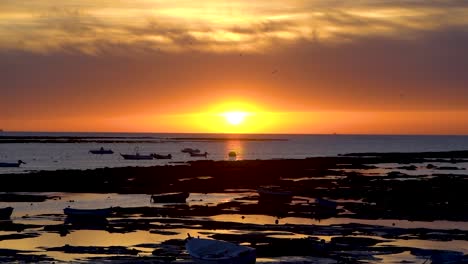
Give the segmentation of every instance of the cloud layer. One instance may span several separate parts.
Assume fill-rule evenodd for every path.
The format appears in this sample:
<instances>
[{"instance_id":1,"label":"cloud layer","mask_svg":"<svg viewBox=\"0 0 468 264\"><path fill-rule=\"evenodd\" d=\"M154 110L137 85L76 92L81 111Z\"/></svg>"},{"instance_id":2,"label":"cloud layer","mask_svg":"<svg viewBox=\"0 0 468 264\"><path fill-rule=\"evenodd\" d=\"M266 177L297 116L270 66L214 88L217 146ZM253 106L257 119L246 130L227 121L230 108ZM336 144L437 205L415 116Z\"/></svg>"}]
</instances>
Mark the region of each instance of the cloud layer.
<instances>
[{"instance_id":1,"label":"cloud layer","mask_svg":"<svg viewBox=\"0 0 468 264\"><path fill-rule=\"evenodd\" d=\"M0 2L0 121L36 120L71 117L115 118L119 116L194 113L215 102L230 100L244 100L256 103L273 112L311 112L322 111L441 112L448 111L462 113L468 109L468 1L301 1L204 1L200 3L189 1L152 1L146 0L124 1L19 1L5 0Z\"/></svg>"},{"instance_id":2,"label":"cloud layer","mask_svg":"<svg viewBox=\"0 0 468 264\"><path fill-rule=\"evenodd\" d=\"M416 38L428 31L439 30L455 27L466 27L468 23L468 3L463 1L362 1L350 3L339 1L205 1L201 3L193 3L189 1L66 1L9 1L0 2L0 35L3 36L0 46L3 50L19 50L43 53L62 51L95 54L106 52L108 46L119 46L130 47L135 51L190 51L229 52L234 51L259 52L276 47L278 42L289 43L301 40L317 41L336 44L353 41L364 36L382 36L399 39L409 39Z\"/></svg>"}]
</instances>

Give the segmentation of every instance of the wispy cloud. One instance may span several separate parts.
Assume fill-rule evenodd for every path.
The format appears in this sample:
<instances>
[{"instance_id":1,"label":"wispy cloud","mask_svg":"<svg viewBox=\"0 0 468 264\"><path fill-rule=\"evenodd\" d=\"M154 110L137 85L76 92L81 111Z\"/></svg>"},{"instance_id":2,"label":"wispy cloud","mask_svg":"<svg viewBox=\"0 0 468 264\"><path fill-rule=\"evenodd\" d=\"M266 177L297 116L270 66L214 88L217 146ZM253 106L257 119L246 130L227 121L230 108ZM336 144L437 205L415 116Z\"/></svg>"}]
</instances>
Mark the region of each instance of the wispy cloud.
<instances>
[{"instance_id":1,"label":"wispy cloud","mask_svg":"<svg viewBox=\"0 0 468 264\"><path fill-rule=\"evenodd\" d=\"M145 0L129 1L7 1L0 2L0 50L19 50L46 53L61 51L95 54L103 53L108 46L118 46L130 48L135 52L174 51L196 50L207 52L261 52L297 41L308 40L334 44L353 41L362 37L377 36L396 38L416 38L422 32L468 26L468 2L460 1L360 1L356 2L334 1L303 1L299 0L283 1L205 1L198 3L187 1L149 1Z\"/></svg>"}]
</instances>

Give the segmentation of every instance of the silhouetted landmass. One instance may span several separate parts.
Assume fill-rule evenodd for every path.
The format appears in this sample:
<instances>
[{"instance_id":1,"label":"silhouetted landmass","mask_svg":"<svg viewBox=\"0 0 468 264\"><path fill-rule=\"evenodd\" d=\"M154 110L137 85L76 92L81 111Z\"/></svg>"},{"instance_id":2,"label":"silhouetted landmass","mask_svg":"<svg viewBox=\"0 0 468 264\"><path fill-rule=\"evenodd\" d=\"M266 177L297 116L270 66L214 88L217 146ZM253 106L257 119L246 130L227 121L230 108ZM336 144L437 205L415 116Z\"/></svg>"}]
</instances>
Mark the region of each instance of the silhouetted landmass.
<instances>
[{"instance_id":1,"label":"silhouetted landmass","mask_svg":"<svg viewBox=\"0 0 468 264\"><path fill-rule=\"evenodd\" d=\"M0 144L3 143L150 143L173 142L194 142L203 141L201 142L210 141L229 141L233 140L240 141L287 141L287 139L271 138L254 138L232 137L175 137L171 138L151 137L120 137L118 136L114 137L84 136L86 137L78 136L0 136Z\"/></svg>"},{"instance_id":2,"label":"silhouetted landmass","mask_svg":"<svg viewBox=\"0 0 468 264\"><path fill-rule=\"evenodd\" d=\"M180 137L176 138L170 138L171 140L184 141L227 141L231 140L242 141L288 141L288 139L268 138L245 138L239 137L241 138L231 137L224 137L220 138L216 137L205 137L201 138L193 137Z\"/></svg>"}]
</instances>

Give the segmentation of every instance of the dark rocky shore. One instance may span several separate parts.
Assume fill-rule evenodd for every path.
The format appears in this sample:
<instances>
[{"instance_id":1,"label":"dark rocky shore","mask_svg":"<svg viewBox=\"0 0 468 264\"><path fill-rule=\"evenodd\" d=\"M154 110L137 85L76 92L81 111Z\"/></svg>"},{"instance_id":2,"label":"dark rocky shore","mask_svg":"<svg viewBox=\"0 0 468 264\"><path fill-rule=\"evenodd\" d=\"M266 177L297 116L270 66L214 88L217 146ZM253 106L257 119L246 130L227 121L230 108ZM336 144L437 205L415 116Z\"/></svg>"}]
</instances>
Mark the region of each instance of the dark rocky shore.
<instances>
[{"instance_id":1,"label":"dark rocky shore","mask_svg":"<svg viewBox=\"0 0 468 264\"><path fill-rule=\"evenodd\" d=\"M361 204L345 205L345 209L350 209L360 217L373 218L389 218L423 220L446 219L468 221L468 199L466 195L468 188L467 174L445 174L441 171L428 177L407 175L400 172L391 172L386 175L369 176L360 174L356 169L362 170L375 168L375 164L393 163L414 164L441 162L458 163L468 159L468 152L442 152L428 155L424 153L404 154L382 154L375 153L370 156L354 156L311 158L299 160L203 161L197 161L169 166L109 168L89 170L73 170L43 171L24 174L2 175L1 192L76 192L115 193L144 193L148 194L180 191L205 193L214 192L222 192L226 189L255 189L263 185L279 185L292 191L296 196L311 197L327 197L333 199L345 199L364 200ZM9 198L0 195L0 201ZM455 165L450 169L458 169Z\"/></svg>"},{"instance_id":2,"label":"dark rocky shore","mask_svg":"<svg viewBox=\"0 0 468 264\"><path fill-rule=\"evenodd\" d=\"M243 189L255 191L259 186L278 185L293 192L294 196L293 202L282 204L269 204L260 202L257 195L211 206L191 206L180 204L158 208L150 207L113 208L114 218L96 227L95 223L90 227L82 223L68 223L43 226L45 231L65 235L73 231L91 228L120 233L142 230L162 234L171 234L173 227L212 230L209 237L240 243L247 243L256 248L259 257L304 256L318 259L307 263L360 263L375 259L379 255L409 252L423 260L428 258L434 263L468 263L468 257L459 252L426 250L412 247L376 246L388 239L418 239L434 241L468 240L468 231L458 230L434 230L422 228L403 228L353 224L323 226L307 225L281 225L281 218L288 217L323 219L331 218L382 219L421 221L445 220L468 222L468 174L452 172L463 169L459 164L468 162L468 151L449 152L409 153L378 153L350 154L337 157L322 157L294 160L198 161L170 166L109 168L82 171L76 170L44 171L21 174L4 175L0 190L4 192L37 192L122 193L148 194L169 192L220 193ZM92 261L146 261L155 263L189 259L183 249L184 240L169 240L162 244L140 245L154 250L152 257L137 257L138 250L122 247L78 247L68 246L49 248L45 250L79 253L109 254L109 258L97 258ZM266 225L247 223L221 222L192 219L192 217L221 215L226 213L266 215L276 217L278 224ZM40 202L45 199L57 198L40 195L2 194L0 201ZM334 210L325 209L310 201L319 197L338 201L338 208ZM280 234L291 233L306 235L309 239L277 238L265 233L266 230ZM383 174L367 175L367 171L395 163L394 169ZM1 230L32 228L11 223L0 225ZM217 234L216 229L243 230L243 234ZM405 171L416 171L421 168L434 170L431 174L406 174ZM331 241L325 242L316 236L332 236ZM21 252L10 252L12 256L24 257ZM20 237L0 237L0 239L20 239ZM379 239L364 237L378 234ZM451 173L444 173L446 168Z\"/></svg>"}]
</instances>

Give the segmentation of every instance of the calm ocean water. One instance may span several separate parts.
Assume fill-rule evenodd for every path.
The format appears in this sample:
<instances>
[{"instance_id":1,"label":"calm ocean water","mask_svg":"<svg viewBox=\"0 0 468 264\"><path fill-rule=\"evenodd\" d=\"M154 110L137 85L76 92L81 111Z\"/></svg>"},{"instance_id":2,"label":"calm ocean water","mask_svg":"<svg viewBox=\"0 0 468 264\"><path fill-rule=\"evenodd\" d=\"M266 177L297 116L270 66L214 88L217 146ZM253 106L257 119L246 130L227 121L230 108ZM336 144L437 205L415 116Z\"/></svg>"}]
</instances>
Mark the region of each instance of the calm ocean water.
<instances>
[{"instance_id":1,"label":"calm ocean water","mask_svg":"<svg viewBox=\"0 0 468 264\"><path fill-rule=\"evenodd\" d=\"M147 166L167 164L170 160L129 161L122 158L119 153L133 154L137 151L141 154L157 153L173 155L172 162L185 161L205 158L193 158L179 150L187 147L199 149L203 152L209 152L208 159L217 160L228 160L228 151L234 151L238 154L237 159L267 159L290 158L303 158L317 156L331 156L353 152L409 152L432 151L468 150L468 136L450 136L376 135L284 135L260 134L240 135L218 134L166 134L134 133L44 133L22 132L1 132L0 136L70 137L78 137L85 140L107 140L113 142L99 143L95 142L73 143L6 143L0 144L0 162L15 161L20 159L28 163L18 168L0 168L0 173L23 172L38 170L76 169L88 169L104 167L137 166ZM101 147L112 149L116 153L111 155L92 155L89 150ZM208 138L212 140L195 140Z\"/></svg>"}]
</instances>

